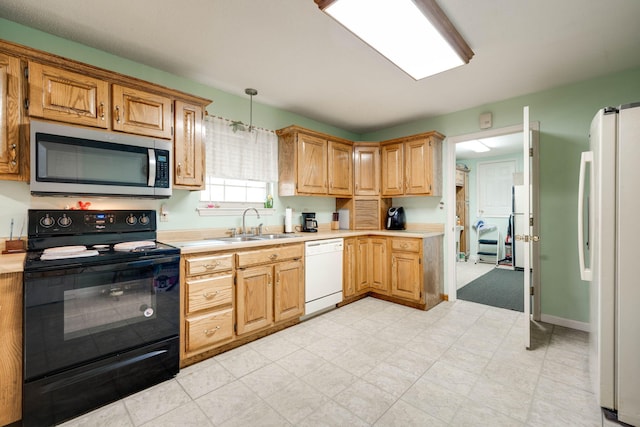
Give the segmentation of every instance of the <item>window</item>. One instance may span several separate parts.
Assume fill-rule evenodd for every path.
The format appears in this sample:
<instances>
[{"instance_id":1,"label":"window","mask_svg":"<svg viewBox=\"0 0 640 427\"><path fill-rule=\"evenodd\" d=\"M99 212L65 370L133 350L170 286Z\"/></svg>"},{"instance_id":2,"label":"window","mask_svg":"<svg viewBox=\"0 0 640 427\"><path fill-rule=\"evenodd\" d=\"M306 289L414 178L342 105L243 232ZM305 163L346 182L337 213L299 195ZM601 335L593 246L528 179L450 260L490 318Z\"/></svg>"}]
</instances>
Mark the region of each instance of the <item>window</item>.
<instances>
[{"instance_id":1,"label":"window","mask_svg":"<svg viewBox=\"0 0 640 427\"><path fill-rule=\"evenodd\" d=\"M230 179L226 179L211 177L206 177L205 190L201 191L200 201L208 205L224 206L228 204L246 204L257 203L263 205L270 192L271 185L266 182Z\"/></svg>"},{"instance_id":2,"label":"window","mask_svg":"<svg viewBox=\"0 0 640 427\"><path fill-rule=\"evenodd\" d=\"M277 170L278 154L277 137L274 132L254 127L250 131L238 129L231 121L218 117L206 116L205 123L206 166L205 190L201 191L199 209L200 215L233 215L236 211L247 207L264 208L268 196L273 194L273 184L277 179Z\"/></svg>"}]
</instances>

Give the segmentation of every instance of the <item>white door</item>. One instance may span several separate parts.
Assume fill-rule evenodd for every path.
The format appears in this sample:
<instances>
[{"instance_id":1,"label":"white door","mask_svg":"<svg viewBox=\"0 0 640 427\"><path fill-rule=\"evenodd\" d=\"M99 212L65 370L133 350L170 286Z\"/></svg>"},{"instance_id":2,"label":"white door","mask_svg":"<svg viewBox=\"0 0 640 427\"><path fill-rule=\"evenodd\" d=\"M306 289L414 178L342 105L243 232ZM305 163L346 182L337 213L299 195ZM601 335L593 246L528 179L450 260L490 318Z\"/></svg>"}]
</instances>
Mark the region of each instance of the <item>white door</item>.
<instances>
[{"instance_id":1,"label":"white door","mask_svg":"<svg viewBox=\"0 0 640 427\"><path fill-rule=\"evenodd\" d=\"M539 304L539 285L533 292L536 298L531 298L532 290L532 270L534 282L539 284L539 273L538 269L539 263L535 262L532 267L532 251L534 261L539 259L537 245L533 248L533 244L539 240L537 233L538 229L538 219L533 217L532 211L536 211L538 201L537 192L537 179L538 165L537 160L538 150L537 143L533 145L529 117L529 107L525 106L523 110L523 162L522 215L525 219L524 234L515 236L516 240L523 242L522 249L522 255L524 274L523 286L524 292L524 317L525 327L524 342L526 348L530 348L530 328L531 316L534 311L539 311L539 307L532 307L532 302Z\"/></svg>"}]
</instances>

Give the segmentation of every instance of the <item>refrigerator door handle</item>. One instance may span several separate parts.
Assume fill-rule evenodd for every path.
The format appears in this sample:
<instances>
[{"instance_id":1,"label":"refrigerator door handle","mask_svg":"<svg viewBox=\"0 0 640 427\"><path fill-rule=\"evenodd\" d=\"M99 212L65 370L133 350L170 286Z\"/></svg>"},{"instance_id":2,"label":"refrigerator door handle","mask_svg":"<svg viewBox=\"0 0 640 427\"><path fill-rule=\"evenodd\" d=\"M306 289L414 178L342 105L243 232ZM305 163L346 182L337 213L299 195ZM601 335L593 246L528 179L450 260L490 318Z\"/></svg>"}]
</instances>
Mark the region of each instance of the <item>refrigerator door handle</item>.
<instances>
[{"instance_id":1,"label":"refrigerator door handle","mask_svg":"<svg viewBox=\"0 0 640 427\"><path fill-rule=\"evenodd\" d=\"M579 175L578 214L578 236L580 275L583 281L592 281L592 259L589 260L591 261L588 269L585 264L584 241L584 213L585 191L585 181L586 167L587 163L591 164L590 171L593 171L593 152L590 151L581 153L581 158ZM590 185L594 185L592 178L590 184ZM590 255L594 252L590 251Z\"/></svg>"}]
</instances>

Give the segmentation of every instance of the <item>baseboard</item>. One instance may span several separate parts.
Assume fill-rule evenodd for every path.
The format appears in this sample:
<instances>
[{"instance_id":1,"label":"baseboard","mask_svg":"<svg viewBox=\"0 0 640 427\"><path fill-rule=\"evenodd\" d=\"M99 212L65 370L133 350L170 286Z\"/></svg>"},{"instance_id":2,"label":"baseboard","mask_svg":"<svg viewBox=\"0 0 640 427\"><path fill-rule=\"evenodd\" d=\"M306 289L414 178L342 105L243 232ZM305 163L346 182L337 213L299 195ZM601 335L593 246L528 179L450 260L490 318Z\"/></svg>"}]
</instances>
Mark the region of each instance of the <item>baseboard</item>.
<instances>
[{"instance_id":1,"label":"baseboard","mask_svg":"<svg viewBox=\"0 0 640 427\"><path fill-rule=\"evenodd\" d=\"M545 314L541 314L541 321L552 324L582 331L589 332L589 323L559 317Z\"/></svg>"}]
</instances>

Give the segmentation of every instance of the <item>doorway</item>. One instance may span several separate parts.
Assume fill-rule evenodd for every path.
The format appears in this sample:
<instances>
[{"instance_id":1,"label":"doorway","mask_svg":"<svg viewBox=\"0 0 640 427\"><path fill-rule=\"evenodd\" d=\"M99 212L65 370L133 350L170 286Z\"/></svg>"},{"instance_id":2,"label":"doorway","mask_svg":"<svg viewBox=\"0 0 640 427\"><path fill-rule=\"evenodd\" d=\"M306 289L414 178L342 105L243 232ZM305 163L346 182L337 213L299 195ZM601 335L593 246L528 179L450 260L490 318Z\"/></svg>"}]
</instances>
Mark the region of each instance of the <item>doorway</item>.
<instances>
[{"instance_id":1,"label":"doorway","mask_svg":"<svg viewBox=\"0 0 640 427\"><path fill-rule=\"evenodd\" d=\"M513 211L514 185L518 185L518 173L522 174L523 152L523 126L518 125L448 138L447 162L449 174L448 206L447 229L452 231L448 238L447 272L449 277L447 291L449 300L455 301L458 297L458 290L473 281L479 280L498 269L520 274L500 273L502 280L513 280L519 282L514 285L522 299L522 268L518 269L518 256L522 257L522 252L518 252L514 238L517 212ZM537 254L532 255L534 276L539 277L539 264ZM531 123L534 146L537 146L538 123ZM539 318L539 300L533 302L533 318ZM532 200L532 211L537 218L537 200ZM484 189L479 186L479 172L483 173ZM539 280L534 280L532 286L539 287ZM532 193L537 194L537 180L533 180L536 189ZM535 289L535 294L539 299L539 289ZM525 219L520 217L520 226ZM495 305L500 306L499 300ZM492 303L480 302L488 305Z\"/></svg>"}]
</instances>

